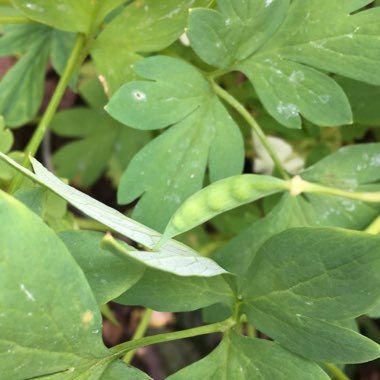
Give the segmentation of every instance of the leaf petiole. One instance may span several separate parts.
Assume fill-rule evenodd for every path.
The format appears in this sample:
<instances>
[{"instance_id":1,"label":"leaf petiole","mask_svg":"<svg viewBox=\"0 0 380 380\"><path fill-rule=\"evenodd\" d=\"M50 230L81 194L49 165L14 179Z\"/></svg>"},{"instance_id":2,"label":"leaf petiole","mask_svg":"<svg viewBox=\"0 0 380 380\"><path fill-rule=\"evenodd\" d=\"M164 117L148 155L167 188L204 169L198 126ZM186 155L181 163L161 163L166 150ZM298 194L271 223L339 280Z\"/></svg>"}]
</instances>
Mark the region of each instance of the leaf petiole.
<instances>
[{"instance_id":1,"label":"leaf petiole","mask_svg":"<svg viewBox=\"0 0 380 380\"><path fill-rule=\"evenodd\" d=\"M128 352L135 349L146 346L161 343L187 338L219 332L225 332L231 328L236 325L236 321L230 318L224 321L204 326L189 329L185 330L172 332L168 333L160 334L126 342L123 343L116 346L111 349L113 357L118 357L122 356Z\"/></svg>"},{"instance_id":2,"label":"leaf petiole","mask_svg":"<svg viewBox=\"0 0 380 380\"><path fill-rule=\"evenodd\" d=\"M241 115L254 131L261 142L265 148L279 171L281 175L284 179L289 179L289 176L276 153L273 149L265 134L259 125L253 117L240 102L236 99L230 94L218 85L215 82L211 81L213 87L216 94L227 103L231 106Z\"/></svg>"},{"instance_id":3,"label":"leaf petiole","mask_svg":"<svg viewBox=\"0 0 380 380\"><path fill-rule=\"evenodd\" d=\"M149 323L151 319L153 312L153 310L147 308L145 310L141 320L132 338L132 341L134 341L142 338L145 334L149 326ZM133 358L136 351L137 350L132 350L127 352L125 356L123 357L123 361L128 364L130 364Z\"/></svg>"},{"instance_id":4,"label":"leaf petiole","mask_svg":"<svg viewBox=\"0 0 380 380\"><path fill-rule=\"evenodd\" d=\"M288 182L291 195L296 196L300 194L305 192L336 196L366 202L376 203L380 202L380 192L353 192L341 189L329 187L322 185L310 182L304 180L299 176L295 176Z\"/></svg>"}]
</instances>

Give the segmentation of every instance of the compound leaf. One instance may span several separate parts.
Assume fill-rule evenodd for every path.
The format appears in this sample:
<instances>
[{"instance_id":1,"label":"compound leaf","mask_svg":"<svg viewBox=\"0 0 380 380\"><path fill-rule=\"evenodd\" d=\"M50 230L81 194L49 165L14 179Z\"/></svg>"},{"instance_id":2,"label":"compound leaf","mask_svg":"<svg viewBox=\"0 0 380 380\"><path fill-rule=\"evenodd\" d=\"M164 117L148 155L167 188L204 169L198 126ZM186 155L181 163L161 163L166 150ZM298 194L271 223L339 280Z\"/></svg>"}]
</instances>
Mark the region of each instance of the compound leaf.
<instances>
[{"instance_id":1,"label":"compound leaf","mask_svg":"<svg viewBox=\"0 0 380 380\"><path fill-rule=\"evenodd\" d=\"M110 117L101 107L80 107L59 112L52 121L52 130L57 134L64 137L75 138L73 142L68 143L56 151L53 157L53 162L59 176L67 178L84 187L90 186L100 178L106 168L115 167L114 171L124 171L128 163L141 147L145 145L150 139L150 132L140 131L126 127ZM100 100L101 105L103 101L103 96ZM92 101L97 100L94 95ZM96 93L92 87L92 91Z\"/></svg>"},{"instance_id":2,"label":"compound leaf","mask_svg":"<svg viewBox=\"0 0 380 380\"><path fill-rule=\"evenodd\" d=\"M377 41L379 33L379 8L354 13L371 2L369 0L343 1L338 4L325 0L313 0L309 1L257 0L249 2L242 0L218 0L218 11L201 9L193 11L190 16L189 39L197 54L208 63L227 70L239 70L245 73L254 86L261 101L269 113L280 123L290 128L301 128L301 115L316 124L323 126L334 126L351 123L352 115L348 100L340 86L324 72L330 72L373 84L379 84L379 49Z\"/></svg>"},{"instance_id":3,"label":"compound leaf","mask_svg":"<svg viewBox=\"0 0 380 380\"><path fill-rule=\"evenodd\" d=\"M184 31L188 15L189 6L207 6L210 0L167 0L163 2L158 2L154 0L142 0L144 1L133 2L128 6L105 28L97 39L91 53L98 71L104 78L112 95L120 86L135 77L131 65L144 57L139 53L147 53L162 50L174 42ZM118 56L117 61L112 57Z\"/></svg>"},{"instance_id":4,"label":"compound leaf","mask_svg":"<svg viewBox=\"0 0 380 380\"><path fill-rule=\"evenodd\" d=\"M114 96L106 108L109 113L118 120L135 128L144 129L158 129L174 124L171 128L143 148L134 158L124 174L119 187L118 198L120 203L128 203L142 195L141 199L134 211L134 218L154 228L162 231L171 215L186 198L202 187L207 161L209 165L212 181L242 172L244 153L242 138L238 127L213 92L211 86L193 66L181 60L157 55L139 62L134 66L137 73L150 81L135 81L123 86ZM229 161L229 165L223 165L219 159L223 153L224 161ZM165 174L158 170L165 166ZM215 139L220 142L213 147Z\"/></svg>"},{"instance_id":5,"label":"compound leaf","mask_svg":"<svg viewBox=\"0 0 380 380\"><path fill-rule=\"evenodd\" d=\"M4 56L9 55L23 54L16 64L10 69L2 79L0 83L0 114L4 116L6 125L12 127L19 127L34 118L41 104L43 94L44 86L45 73L49 55L51 55L53 66L59 74L61 73L69 55L73 41L73 34L61 32L43 25L22 25L18 26L7 27L4 35L0 40L0 55ZM57 44L61 45L57 50ZM72 85L76 82L72 80Z\"/></svg>"}]
</instances>

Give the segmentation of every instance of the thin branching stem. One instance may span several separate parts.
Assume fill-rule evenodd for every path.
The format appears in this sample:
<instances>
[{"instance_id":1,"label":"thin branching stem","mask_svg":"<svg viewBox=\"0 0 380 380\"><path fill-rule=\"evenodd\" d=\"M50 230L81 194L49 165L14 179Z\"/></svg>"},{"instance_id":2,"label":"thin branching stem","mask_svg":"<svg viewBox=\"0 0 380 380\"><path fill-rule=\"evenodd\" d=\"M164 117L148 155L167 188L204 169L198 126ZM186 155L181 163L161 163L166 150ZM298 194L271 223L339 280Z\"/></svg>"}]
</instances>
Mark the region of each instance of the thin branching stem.
<instances>
[{"instance_id":1,"label":"thin branching stem","mask_svg":"<svg viewBox=\"0 0 380 380\"><path fill-rule=\"evenodd\" d=\"M128 352L135 349L155 344L167 342L196 336L209 334L219 332L224 332L228 330L233 327L236 323L233 319L229 319L225 321L203 326L190 329L151 336L143 338L122 343L112 348L113 353L112 356L116 357L120 357L124 355Z\"/></svg>"},{"instance_id":2,"label":"thin branching stem","mask_svg":"<svg viewBox=\"0 0 380 380\"><path fill-rule=\"evenodd\" d=\"M132 338L132 341L140 339L144 336L149 326L149 323L151 319L153 312L153 310L147 308L145 310L142 318ZM128 364L130 364L135 354L136 350L131 350L123 357L123 361Z\"/></svg>"},{"instance_id":3,"label":"thin branching stem","mask_svg":"<svg viewBox=\"0 0 380 380\"><path fill-rule=\"evenodd\" d=\"M85 35L78 33L74 46L63 73L45 112L42 117L32 137L24 151L25 155L22 165L27 168L29 167L29 156L35 156L35 155L54 116L58 108L65 91L73 75L83 61L85 57L83 53L83 49L86 39ZM19 187L22 181L22 175L18 174L11 183L10 188L10 192L15 192Z\"/></svg>"},{"instance_id":4,"label":"thin branching stem","mask_svg":"<svg viewBox=\"0 0 380 380\"><path fill-rule=\"evenodd\" d=\"M245 120L250 126L253 130L267 151L281 175L285 180L290 178L288 174L282 164L279 158L271 145L267 137L260 126L254 118L240 102L229 93L217 84L213 82L213 87L217 95L237 111Z\"/></svg>"}]
</instances>

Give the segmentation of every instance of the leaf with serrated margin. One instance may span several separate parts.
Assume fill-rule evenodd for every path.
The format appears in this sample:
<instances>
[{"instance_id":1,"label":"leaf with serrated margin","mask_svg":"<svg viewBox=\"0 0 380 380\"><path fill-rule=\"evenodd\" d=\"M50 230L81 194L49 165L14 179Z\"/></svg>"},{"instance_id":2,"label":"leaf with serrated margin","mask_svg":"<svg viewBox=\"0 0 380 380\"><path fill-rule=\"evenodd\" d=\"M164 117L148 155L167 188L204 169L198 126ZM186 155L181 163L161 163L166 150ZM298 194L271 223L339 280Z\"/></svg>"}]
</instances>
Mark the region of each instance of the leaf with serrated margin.
<instances>
[{"instance_id":1,"label":"leaf with serrated margin","mask_svg":"<svg viewBox=\"0 0 380 380\"><path fill-rule=\"evenodd\" d=\"M129 126L140 129L156 129L173 126L147 145L134 157L121 180L118 193L119 203L128 203L143 195L134 210L134 218L158 230L163 230L172 214L184 200L202 187L205 171L208 164L212 181L240 173L243 167L244 149L240 130L213 92L210 84L194 66L178 59L161 56L155 56L139 62L135 65L136 72L148 80L142 81L134 81L123 86L113 97L106 108L113 117ZM160 171L164 166L165 172Z\"/></svg>"},{"instance_id":2,"label":"leaf with serrated margin","mask_svg":"<svg viewBox=\"0 0 380 380\"><path fill-rule=\"evenodd\" d=\"M36 174L34 174L0 152L0 158L31 179L48 188L87 215L123 235L151 249L158 243L162 236L161 234L129 218L117 211L109 207L81 192L65 184L46 169L36 160L31 158L32 163ZM124 250L124 253L132 258L149 266L154 262L154 267L163 271L167 271L182 276L193 276L210 277L227 272L210 259L200 256L189 247L174 240L171 240L162 246L159 252L150 253Z\"/></svg>"}]
</instances>

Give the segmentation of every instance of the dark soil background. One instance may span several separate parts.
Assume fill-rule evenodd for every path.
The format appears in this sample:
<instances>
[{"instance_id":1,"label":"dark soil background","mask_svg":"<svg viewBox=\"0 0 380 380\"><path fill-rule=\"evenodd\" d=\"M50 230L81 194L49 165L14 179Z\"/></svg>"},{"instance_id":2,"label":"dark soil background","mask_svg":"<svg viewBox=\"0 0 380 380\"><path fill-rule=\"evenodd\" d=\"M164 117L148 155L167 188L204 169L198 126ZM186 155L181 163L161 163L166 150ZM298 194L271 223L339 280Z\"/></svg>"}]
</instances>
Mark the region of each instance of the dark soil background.
<instances>
[{"instance_id":1,"label":"dark soil background","mask_svg":"<svg viewBox=\"0 0 380 380\"><path fill-rule=\"evenodd\" d=\"M216 347L220 339L219 334L204 336L147 347L138 350L132 364L146 372L155 380L160 380L183 367L202 358ZM103 338L106 345L110 347L123 342L131 338L140 320L142 313L142 308L124 306L111 302L110 306L119 324L115 325L108 320L104 320ZM153 315L147 335L150 335L195 327L202 324L201 314L197 312L187 313L161 313L157 312ZM116 192L107 179L103 178L90 189L84 189L93 197L117 209ZM380 380L380 360L356 366L350 366L347 371L351 379L360 380ZM23 150L34 130L34 125L28 125L24 127L13 130L15 138L14 150ZM46 76L44 100L40 112L42 113L49 101L55 88L58 79L53 71L49 69ZM67 90L59 108L68 108L83 104L80 98L73 91ZM362 324L365 333L380 343L380 320ZM0 79L15 61L13 58L0 58ZM51 144L54 150L64 142L55 136L44 143ZM44 157L40 154L39 158L43 163Z\"/></svg>"}]
</instances>

